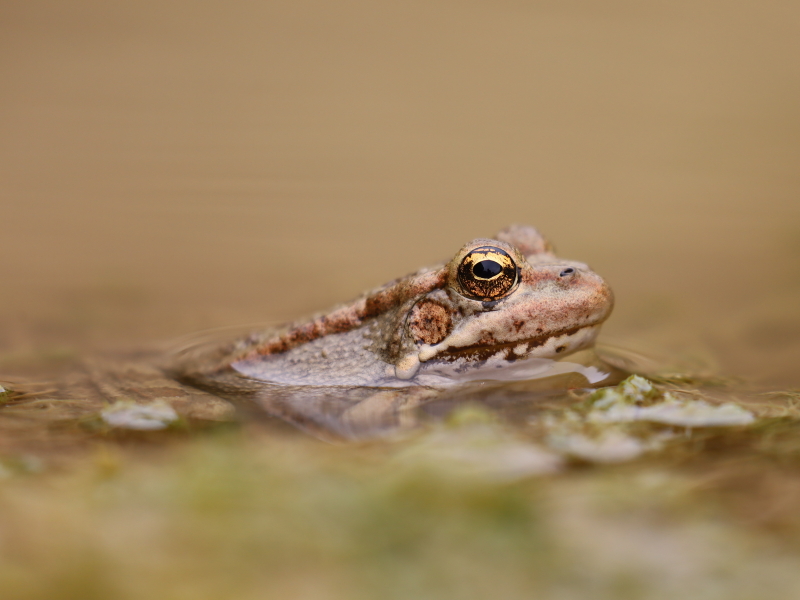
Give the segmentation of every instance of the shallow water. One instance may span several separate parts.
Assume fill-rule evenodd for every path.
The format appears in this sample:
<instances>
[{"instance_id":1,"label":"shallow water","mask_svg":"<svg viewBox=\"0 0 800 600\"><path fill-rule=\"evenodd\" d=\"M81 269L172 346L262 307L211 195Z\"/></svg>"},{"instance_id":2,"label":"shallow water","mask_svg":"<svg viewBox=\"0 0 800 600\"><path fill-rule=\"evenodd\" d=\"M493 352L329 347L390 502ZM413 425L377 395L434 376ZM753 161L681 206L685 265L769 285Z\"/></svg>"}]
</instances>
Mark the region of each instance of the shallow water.
<instances>
[{"instance_id":1,"label":"shallow water","mask_svg":"<svg viewBox=\"0 0 800 600\"><path fill-rule=\"evenodd\" d=\"M0 11L0 383L13 389L0 411L0 556L0 584L26 598L153 596L133 573L145 571L169 594L261 597L266 589L297 597L486 596L666 597L699 588L698 597L792 596L800 584L794 572L800 529L794 513L800 490L796 440L800 353L800 43L798 9L789 2L582 2L408 3L392 7L362 3L140 3L127 7L90 1L5 4ZM573 457L556 466L538 445L559 431L545 427L545 415L567 415L584 397L553 395L521 385L477 386L421 404L412 421L423 423L421 436L331 446L280 425L236 418L226 401L157 381L162 358L191 332L298 318L453 254L464 242L514 222L535 224L556 244L559 255L588 262L613 288L618 302L599 339L628 370L650 374L659 384L719 403L734 401L759 417L754 427L686 431L635 461L597 467ZM105 401L167 400L181 416L178 426L151 434L110 430L97 415ZM475 448L487 448L482 473L501 473L503 483L476 481L458 467L475 460ZM130 547L145 555L164 544L188 553L181 563L169 551L145 565L130 557Z\"/></svg>"}]
</instances>

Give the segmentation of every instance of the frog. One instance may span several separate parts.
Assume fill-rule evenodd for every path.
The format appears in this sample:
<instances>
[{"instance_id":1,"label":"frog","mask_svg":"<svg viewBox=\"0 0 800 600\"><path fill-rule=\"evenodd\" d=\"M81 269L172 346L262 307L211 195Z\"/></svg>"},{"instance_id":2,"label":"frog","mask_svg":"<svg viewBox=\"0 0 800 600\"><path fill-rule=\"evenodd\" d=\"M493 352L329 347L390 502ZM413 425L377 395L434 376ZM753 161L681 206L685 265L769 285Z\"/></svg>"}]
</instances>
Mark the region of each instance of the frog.
<instances>
[{"instance_id":1,"label":"frog","mask_svg":"<svg viewBox=\"0 0 800 600\"><path fill-rule=\"evenodd\" d=\"M185 351L173 370L179 380L207 389L225 389L262 384L291 387L362 388L446 387L470 381L531 379L576 370L594 384L606 375L599 369L567 363L561 359L591 347L614 306L614 296L608 284L584 263L557 257L551 243L533 226L510 225L491 238L476 238L463 245L449 261L426 267L367 292L352 301L277 329L252 332L224 345Z\"/></svg>"}]
</instances>

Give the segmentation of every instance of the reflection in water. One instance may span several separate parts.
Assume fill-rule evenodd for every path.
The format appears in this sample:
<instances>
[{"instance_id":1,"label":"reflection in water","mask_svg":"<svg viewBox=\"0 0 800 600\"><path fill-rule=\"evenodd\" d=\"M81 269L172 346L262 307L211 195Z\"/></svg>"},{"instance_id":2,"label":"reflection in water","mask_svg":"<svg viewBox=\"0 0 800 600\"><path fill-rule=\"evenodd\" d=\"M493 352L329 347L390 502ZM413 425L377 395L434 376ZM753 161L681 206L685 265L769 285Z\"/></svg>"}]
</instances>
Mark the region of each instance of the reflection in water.
<instances>
[{"instance_id":1,"label":"reflection in water","mask_svg":"<svg viewBox=\"0 0 800 600\"><path fill-rule=\"evenodd\" d=\"M509 422L524 422L547 406L575 402L570 390L614 385L628 373L599 358L594 351L584 351L561 360L533 359L534 363L521 366L525 379L510 377L499 369L497 378L472 381L455 381L442 379L442 385L408 385L401 387L290 385L253 379L220 362L230 351L231 344L214 335L181 348L172 355L166 372L182 383L197 387L231 401L247 413L278 418L322 439L362 439L412 429L427 420L444 418L454 409L470 403L482 405Z\"/></svg>"}]
</instances>

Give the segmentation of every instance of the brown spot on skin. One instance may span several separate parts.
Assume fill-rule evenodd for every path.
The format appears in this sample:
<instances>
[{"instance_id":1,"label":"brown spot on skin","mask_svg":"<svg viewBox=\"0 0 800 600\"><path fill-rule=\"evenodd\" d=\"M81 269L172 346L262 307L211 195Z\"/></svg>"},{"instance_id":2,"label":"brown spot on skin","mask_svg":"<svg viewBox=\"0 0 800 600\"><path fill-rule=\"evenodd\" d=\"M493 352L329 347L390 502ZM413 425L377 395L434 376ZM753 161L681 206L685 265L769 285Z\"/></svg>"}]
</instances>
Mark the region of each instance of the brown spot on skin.
<instances>
[{"instance_id":1,"label":"brown spot on skin","mask_svg":"<svg viewBox=\"0 0 800 600\"><path fill-rule=\"evenodd\" d=\"M415 341L431 345L438 344L449 334L452 327L452 321L448 311L444 306L432 301L421 301L414 306L409 316L407 324L408 329Z\"/></svg>"},{"instance_id":2,"label":"brown spot on skin","mask_svg":"<svg viewBox=\"0 0 800 600\"><path fill-rule=\"evenodd\" d=\"M481 345L488 346L495 345L496 341L495 337L489 332L483 332L481 336L477 341L476 344Z\"/></svg>"},{"instance_id":3,"label":"brown spot on skin","mask_svg":"<svg viewBox=\"0 0 800 600\"><path fill-rule=\"evenodd\" d=\"M567 348L564 346L560 346L555 349L556 353L560 353L564 351Z\"/></svg>"}]
</instances>

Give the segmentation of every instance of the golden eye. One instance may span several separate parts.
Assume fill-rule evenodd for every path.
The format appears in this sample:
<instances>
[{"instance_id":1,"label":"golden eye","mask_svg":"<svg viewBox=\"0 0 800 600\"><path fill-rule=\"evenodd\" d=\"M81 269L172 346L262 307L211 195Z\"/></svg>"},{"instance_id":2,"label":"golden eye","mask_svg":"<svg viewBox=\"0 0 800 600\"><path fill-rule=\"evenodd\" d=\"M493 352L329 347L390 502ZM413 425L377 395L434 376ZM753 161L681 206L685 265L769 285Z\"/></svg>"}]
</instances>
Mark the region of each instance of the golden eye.
<instances>
[{"instance_id":1,"label":"golden eye","mask_svg":"<svg viewBox=\"0 0 800 600\"><path fill-rule=\"evenodd\" d=\"M476 300L489 301L500 299L511 291L517 282L518 276L518 268L511 256L500 248L489 246L483 246L474 249L465 256L458 268L458 279L465 296Z\"/></svg>"}]
</instances>

